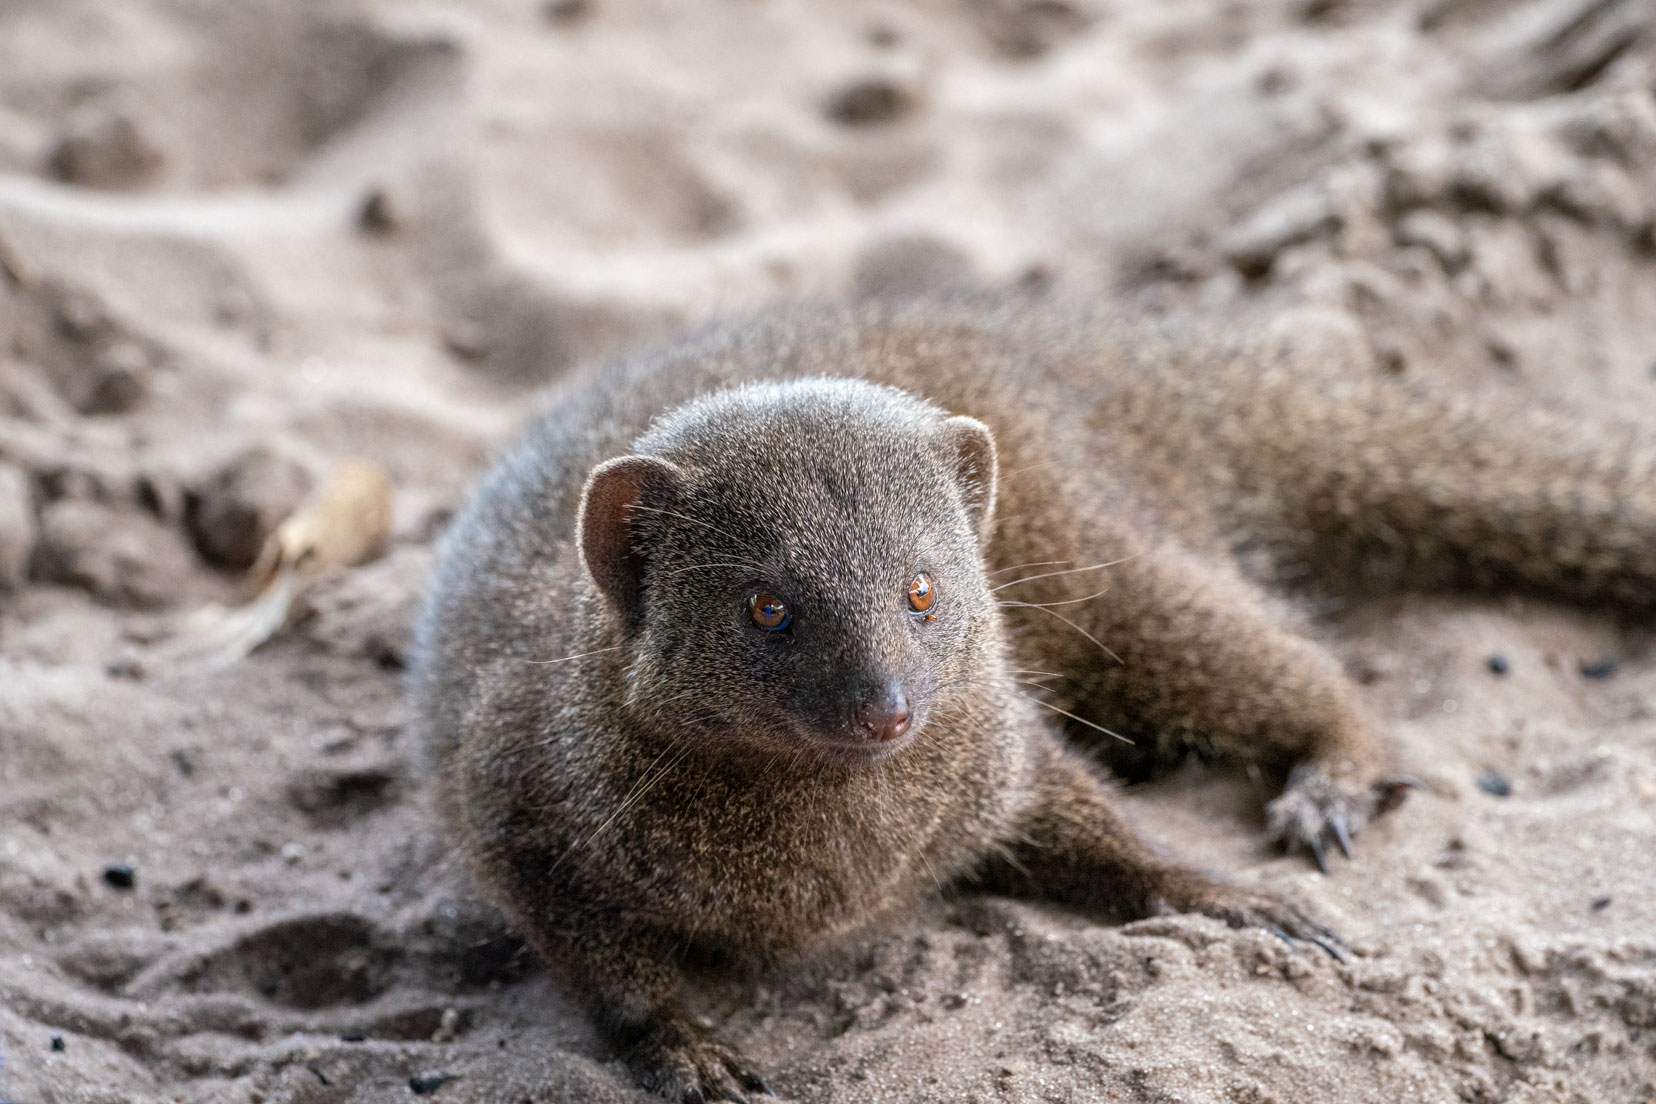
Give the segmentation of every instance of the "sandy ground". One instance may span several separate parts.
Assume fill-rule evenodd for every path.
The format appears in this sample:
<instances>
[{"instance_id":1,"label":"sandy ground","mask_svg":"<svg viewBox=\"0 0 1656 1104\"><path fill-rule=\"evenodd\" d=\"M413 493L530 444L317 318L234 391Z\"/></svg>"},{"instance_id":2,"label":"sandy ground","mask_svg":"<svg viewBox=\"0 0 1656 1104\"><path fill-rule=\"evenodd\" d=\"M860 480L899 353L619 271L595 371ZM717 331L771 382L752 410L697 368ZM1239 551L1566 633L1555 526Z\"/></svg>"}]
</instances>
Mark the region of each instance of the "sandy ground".
<instances>
[{"instance_id":1,"label":"sandy ground","mask_svg":"<svg viewBox=\"0 0 1656 1104\"><path fill-rule=\"evenodd\" d=\"M907 5L793 0L297 3L281 0L9 0L0 24L0 1101L640 1101L589 1026L468 892L427 810L398 685L408 618L438 532L474 472L534 407L536 388L586 358L716 312L803 295L894 295L965 282L1126 299L1149 311L1263 309L1285 327L1330 326L1373 351L1378 367L1656 425L1656 18L1648 0L923 0ZM1647 632L1541 604L1447 598L1322 611L1320 621L1426 789L1362 839L1358 857L1324 878L1259 843L1259 794L1245 780L1198 772L1132 791L1147 830L1199 860L1302 896L1361 952L1345 967L1203 919L1177 918L1108 929L1048 908L973 896L936 904L826 961L709 998L709 1014L798 1101L1648 1102L1656 1099L1656 655ZM288 633L221 671L164 663L157 649L190 609L240 596L240 572L274 524L347 454L383 463L398 488L392 547L381 561L325 580Z\"/></svg>"}]
</instances>

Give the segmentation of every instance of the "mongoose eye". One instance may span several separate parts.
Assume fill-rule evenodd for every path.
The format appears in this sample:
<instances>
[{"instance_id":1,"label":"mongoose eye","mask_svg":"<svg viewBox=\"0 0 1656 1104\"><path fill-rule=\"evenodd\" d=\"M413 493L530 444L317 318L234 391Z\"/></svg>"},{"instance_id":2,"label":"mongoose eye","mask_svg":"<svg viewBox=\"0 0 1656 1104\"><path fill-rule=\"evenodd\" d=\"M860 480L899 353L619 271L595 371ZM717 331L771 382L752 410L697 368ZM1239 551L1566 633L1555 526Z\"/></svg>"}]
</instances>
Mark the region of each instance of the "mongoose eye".
<instances>
[{"instance_id":1,"label":"mongoose eye","mask_svg":"<svg viewBox=\"0 0 1656 1104\"><path fill-rule=\"evenodd\" d=\"M760 592L751 596L749 602L750 614L755 624L766 631L777 631L786 627L791 619L791 612L780 598L770 593Z\"/></svg>"},{"instance_id":2,"label":"mongoose eye","mask_svg":"<svg viewBox=\"0 0 1656 1104\"><path fill-rule=\"evenodd\" d=\"M936 599L935 587L929 575L920 572L911 580L907 592L908 605L913 613L930 616L930 612L934 607Z\"/></svg>"}]
</instances>

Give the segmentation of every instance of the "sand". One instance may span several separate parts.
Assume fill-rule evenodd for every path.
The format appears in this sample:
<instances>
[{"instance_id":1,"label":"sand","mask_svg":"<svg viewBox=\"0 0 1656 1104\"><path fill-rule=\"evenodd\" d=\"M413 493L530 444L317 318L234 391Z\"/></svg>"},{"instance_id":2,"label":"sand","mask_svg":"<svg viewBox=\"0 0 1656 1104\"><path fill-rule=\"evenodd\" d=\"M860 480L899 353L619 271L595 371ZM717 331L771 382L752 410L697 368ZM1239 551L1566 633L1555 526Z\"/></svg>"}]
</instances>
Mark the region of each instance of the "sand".
<instances>
[{"instance_id":1,"label":"sand","mask_svg":"<svg viewBox=\"0 0 1656 1104\"><path fill-rule=\"evenodd\" d=\"M585 1020L468 889L428 808L399 686L408 619L439 532L470 478L572 364L710 315L792 296L906 295L964 282L1122 300L1138 309L1260 312L1288 332L1330 334L1373 355L1376 367L1656 426L1656 12L1646 0L931 0L905 5L784 0L300 3L277 0L10 0L0 17L0 1099L16 1102L642 1101ZM1127 796L1145 830L1196 860L1301 897L1357 948L1346 966L1198 918L1108 927L1038 905L968 895L927 906L826 960L707 996L707 1013L797 1101L1647 1102L1656 1099L1656 656L1648 631L1540 603L1448 596L1315 610L1316 630L1344 657L1422 789L1326 878L1261 844L1259 791L1244 778L1192 770ZM397 487L391 547L376 563L326 577L282 636L227 669L166 662L164 642L198 606L245 597L242 570L267 533L346 455L378 461Z\"/></svg>"}]
</instances>

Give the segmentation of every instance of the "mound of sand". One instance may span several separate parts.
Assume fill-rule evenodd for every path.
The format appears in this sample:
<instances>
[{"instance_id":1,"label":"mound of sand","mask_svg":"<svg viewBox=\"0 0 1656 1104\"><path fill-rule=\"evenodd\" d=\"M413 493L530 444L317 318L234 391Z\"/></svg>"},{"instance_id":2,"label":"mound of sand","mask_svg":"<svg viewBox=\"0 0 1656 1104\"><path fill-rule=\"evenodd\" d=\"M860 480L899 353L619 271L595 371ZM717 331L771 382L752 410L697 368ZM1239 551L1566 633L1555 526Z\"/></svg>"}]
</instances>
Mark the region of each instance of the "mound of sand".
<instances>
[{"instance_id":1,"label":"mound of sand","mask_svg":"<svg viewBox=\"0 0 1656 1104\"><path fill-rule=\"evenodd\" d=\"M1656 426L1656 17L1647 0L927 0L926 4L626 1L12 0L0 19L0 1100L27 1102L639 1101L588 1025L466 888L426 810L398 685L408 617L438 532L472 474L533 408L535 388L579 361L711 313L798 295L900 295L963 282L1125 298L1146 309L1259 310L1294 332L1331 333L1372 353L1380 365ZM1648 1101L1656 1099L1656 665L1646 635L1541 604L1419 599L1319 614L1425 789L1325 879L1259 844L1259 794L1246 781L1192 772L1132 794L1145 829L1196 859L1302 896L1361 952L1345 967L1192 917L1107 928L1043 906L966 896L923 909L833 959L709 998L709 1011L791 1099L822 1101ZM159 662L157 646L190 609L240 597L239 569L334 461L352 454L377 460L398 487L391 551L375 564L324 580L291 630L237 666L212 671Z\"/></svg>"}]
</instances>

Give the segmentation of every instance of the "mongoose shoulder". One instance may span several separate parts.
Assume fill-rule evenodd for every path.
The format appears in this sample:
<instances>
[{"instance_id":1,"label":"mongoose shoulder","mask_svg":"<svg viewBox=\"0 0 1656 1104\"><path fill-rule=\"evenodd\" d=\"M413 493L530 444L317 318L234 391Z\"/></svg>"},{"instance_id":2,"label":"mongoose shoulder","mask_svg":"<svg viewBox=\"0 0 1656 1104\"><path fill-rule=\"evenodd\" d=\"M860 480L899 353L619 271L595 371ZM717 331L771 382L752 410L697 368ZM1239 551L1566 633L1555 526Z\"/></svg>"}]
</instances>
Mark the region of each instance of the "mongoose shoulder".
<instances>
[{"instance_id":1,"label":"mongoose shoulder","mask_svg":"<svg viewBox=\"0 0 1656 1104\"><path fill-rule=\"evenodd\" d=\"M960 877L1118 918L1192 910L1340 951L1338 939L1288 902L1192 868L1140 841L1089 759L1064 743L1063 726L1152 761L1191 745L1283 772L1288 784L1269 810L1271 835L1323 862L1392 797L1382 742L1332 657L1279 617L1237 555L1399 583L1524 584L1590 602L1656 597L1656 461L1633 441L1612 447L1553 415L1488 416L1465 404L1290 359L1264 359L1142 332L1127 340L1106 322L945 304L781 310L598 367L572 380L477 489L449 531L419 625L413 693L448 809L479 878L537 950L572 979L647 1085L673 1100L733 1098L766 1088L758 1072L689 1017L677 960L700 945L762 962L808 949ZM1542 495L1563 464L1583 493ZM1034 688L1022 671L1057 672L1060 681Z\"/></svg>"}]
</instances>

